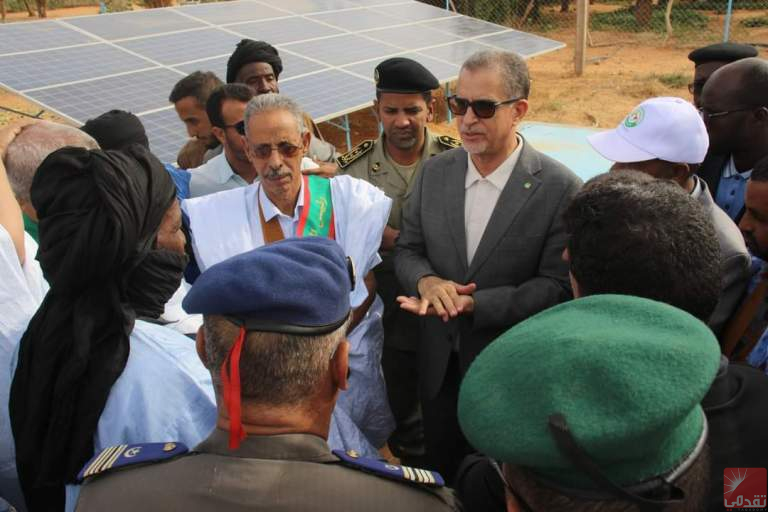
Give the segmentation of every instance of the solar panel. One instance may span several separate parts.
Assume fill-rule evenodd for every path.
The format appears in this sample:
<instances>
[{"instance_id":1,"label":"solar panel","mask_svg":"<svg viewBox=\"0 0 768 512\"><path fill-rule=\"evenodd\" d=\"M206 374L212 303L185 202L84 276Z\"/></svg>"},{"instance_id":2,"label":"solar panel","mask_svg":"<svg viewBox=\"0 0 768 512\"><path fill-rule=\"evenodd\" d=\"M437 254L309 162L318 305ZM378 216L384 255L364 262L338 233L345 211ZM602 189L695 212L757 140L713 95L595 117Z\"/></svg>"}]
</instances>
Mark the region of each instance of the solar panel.
<instances>
[{"instance_id":1,"label":"solar panel","mask_svg":"<svg viewBox=\"0 0 768 512\"><path fill-rule=\"evenodd\" d=\"M242 38L215 28L204 29L158 36L154 36L115 43L119 46L148 57L162 64L169 65L186 61L192 55L199 59L216 56L225 53L231 52L234 47Z\"/></svg>"},{"instance_id":2,"label":"solar panel","mask_svg":"<svg viewBox=\"0 0 768 512\"><path fill-rule=\"evenodd\" d=\"M7 56L0 56L0 76L5 85L18 90L25 90L75 81L80 81L130 71L134 71L152 66L151 62L106 44L97 44L33 53L18 53Z\"/></svg>"},{"instance_id":3,"label":"solar panel","mask_svg":"<svg viewBox=\"0 0 768 512\"><path fill-rule=\"evenodd\" d=\"M61 22L81 29L106 40L113 40L164 33L181 30L204 27L204 23L185 16L172 9L152 9L148 10L69 18Z\"/></svg>"},{"instance_id":4,"label":"solar panel","mask_svg":"<svg viewBox=\"0 0 768 512\"><path fill-rule=\"evenodd\" d=\"M262 5L247 1L233 1L228 3L226 9L222 9L220 5L213 3L179 7L179 11L214 25L222 25L230 23L258 20L280 17L290 13L276 9L267 5Z\"/></svg>"},{"instance_id":5,"label":"solar panel","mask_svg":"<svg viewBox=\"0 0 768 512\"><path fill-rule=\"evenodd\" d=\"M158 109L157 98L164 96L166 100L162 107L168 106L167 98L174 85L183 75L163 68L158 68L150 70L80 83L57 86L27 93L32 98L47 105L59 105L58 110L72 118L83 121L101 114L112 109L119 109L137 113Z\"/></svg>"},{"instance_id":6,"label":"solar panel","mask_svg":"<svg viewBox=\"0 0 768 512\"><path fill-rule=\"evenodd\" d=\"M22 23L5 25L0 42L0 54L38 50L96 42L93 38L74 29L60 24L39 21L35 22Z\"/></svg>"},{"instance_id":7,"label":"solar panel","mask_svg":"<svg viewBox=\"0 0 768 512\"><path fill-rule=\"evenodd\" d=\"M163 160L172 161L187 138L184 127L167 99L175 82L195 70L212 71L224 79L228 57L241 37L268 41L278 47L285 66L279 82L281 92L292 96L319 122L371 105L374 96L373 69L384 58L397 55L418 59L443 82L456 78L461 63L476 50L492 48L511 50L529 56L563 47L561 43L450 12L444 9L411 0L233 0L224 2L34 22L0 25L0 83L80 123L105 111L118 108L135 112L145 123L153 149Z\"/></svg>"}]
</instances>

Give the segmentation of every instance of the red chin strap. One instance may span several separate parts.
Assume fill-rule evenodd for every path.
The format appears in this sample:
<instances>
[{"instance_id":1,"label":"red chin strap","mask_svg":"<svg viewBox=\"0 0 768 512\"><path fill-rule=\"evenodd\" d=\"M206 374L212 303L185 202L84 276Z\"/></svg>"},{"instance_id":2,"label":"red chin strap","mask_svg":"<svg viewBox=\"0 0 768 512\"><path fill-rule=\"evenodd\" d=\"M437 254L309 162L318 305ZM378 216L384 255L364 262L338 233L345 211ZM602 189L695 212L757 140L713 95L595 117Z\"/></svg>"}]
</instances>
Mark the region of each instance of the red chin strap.
<instances>
[{"instance_id":1,"label":"red chin strap","mask_svg":"<svg viewBox=\"0 0 768 512\"><path fill-rule=\"evenodd\" d=\"M240 357L246 334L245 327L240 327L239 333L230 351L221 368L221 379L223 386L223 398L228 412L230 423L229 446L230 450L234 450L238 448L241 442L246 436L241 421L241 393L240 370ZM227 366L229 366L229 372L227 372Z\"/></svg>"}]
</instances>

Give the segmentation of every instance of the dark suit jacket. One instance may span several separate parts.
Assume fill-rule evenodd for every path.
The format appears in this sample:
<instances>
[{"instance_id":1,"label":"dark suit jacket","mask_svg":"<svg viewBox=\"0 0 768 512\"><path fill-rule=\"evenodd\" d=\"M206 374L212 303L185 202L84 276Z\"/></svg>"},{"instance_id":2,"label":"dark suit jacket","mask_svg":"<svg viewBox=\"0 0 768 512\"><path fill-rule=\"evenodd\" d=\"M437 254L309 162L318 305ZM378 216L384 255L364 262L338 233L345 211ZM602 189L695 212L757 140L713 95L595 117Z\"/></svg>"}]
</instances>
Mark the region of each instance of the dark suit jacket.
<instances>
[{"instance_id":1,"label":"dark suit jacket","mask_svg":"<svg viewBox=\"0 0 768 512\"><path fill-rule=\"evenodd\" d=\"M476 282L475 313L444 323L437 317L425 318L422 324L422 339L419 349L422 398L432 399L441 388L454 343L459 335L459 364L462 375L477 355L495 338L512 326L534 314L569 298L571 294L567 265L561 258L566 239L561 215L581 186L581 180L560 163L538 152L525 142L517 164L500 196L471 264L467 264L464 213L467 154L462 147L432 157L425 163L403 211L401 231L395 251L395 271L407 294L418 295L417 284L423 276L434 275L460 283Z\"/></svg>"},{"instance_id":2,"label":"dark suit jacket","mask_svg":"<svg viewBox=\"0 0 768 512\"><path fill-rule=\"evenodd\" d=\"M731 155L720 155L708 153L705 159L700 165L696 173L701 178L705 181L713 199L717 198L717 193L723 170ZM743 207L734 220L737 224L744 212Z\"/></svg>"}]
</instances>

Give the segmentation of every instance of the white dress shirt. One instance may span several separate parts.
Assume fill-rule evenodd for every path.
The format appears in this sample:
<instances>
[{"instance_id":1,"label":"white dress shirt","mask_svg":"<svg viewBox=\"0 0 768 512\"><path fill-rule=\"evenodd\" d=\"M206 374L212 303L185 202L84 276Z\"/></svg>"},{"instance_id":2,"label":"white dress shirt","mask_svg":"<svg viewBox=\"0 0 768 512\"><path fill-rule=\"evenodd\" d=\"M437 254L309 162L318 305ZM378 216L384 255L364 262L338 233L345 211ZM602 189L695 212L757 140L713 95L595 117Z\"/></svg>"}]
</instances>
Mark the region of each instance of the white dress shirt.
<instances>
[{"instance_id":1,"label":"white dress shirt","mask_svg":"<svg viewBox=\"0 0 768 512\"><path fill-rule=\"evenodd\" d=\"M480 174L468 152L468 164L465 182L465 209L464 214L467 249L467 263L471 264L472 260L479 245L480 241L502 192L507 183L518 160L523 146L523 139L517 136L518 144L516 148L508 158L485 178Z\"/></svg>"},{"instance_id":2,"label":"white dress shirt","mask_svg":"<svg viewBox=\"0 0 768 512\"><path fill-rule=\"evenodd\" d=\"M241 176L234 172L227 160L224 151L199 167L190 170L191 175L190 184L190 198L198 197L226 190L242 187L249 185ZM304 157L301 162L301 170L316 168L319 167L314 161L308 158Z\"/></svg>"}]
</instances>

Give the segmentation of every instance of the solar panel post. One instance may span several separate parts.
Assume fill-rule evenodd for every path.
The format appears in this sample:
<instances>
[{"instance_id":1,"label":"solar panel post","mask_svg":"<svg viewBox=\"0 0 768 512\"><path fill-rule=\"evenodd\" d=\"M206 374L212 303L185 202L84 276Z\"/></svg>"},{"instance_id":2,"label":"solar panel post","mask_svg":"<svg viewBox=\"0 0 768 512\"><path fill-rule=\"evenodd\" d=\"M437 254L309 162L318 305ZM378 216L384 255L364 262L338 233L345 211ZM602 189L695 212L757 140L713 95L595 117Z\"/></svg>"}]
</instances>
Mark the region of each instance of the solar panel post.
<instances>
[{"instance_id":1,"label":"solar panel post","mask_svg":"<svg viewBox=\"0 0 768 512\"><path fill-rule=\"evenodd\" d=\"M451 96L451 91L450 82L445 83L445 96L446 106L447 118L448 122L452 122L453 118L453 115L450 109L447 105L447 98Z\"/></svg>"}]
</instances>

